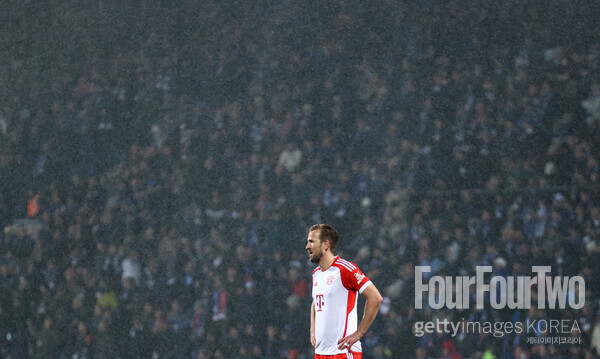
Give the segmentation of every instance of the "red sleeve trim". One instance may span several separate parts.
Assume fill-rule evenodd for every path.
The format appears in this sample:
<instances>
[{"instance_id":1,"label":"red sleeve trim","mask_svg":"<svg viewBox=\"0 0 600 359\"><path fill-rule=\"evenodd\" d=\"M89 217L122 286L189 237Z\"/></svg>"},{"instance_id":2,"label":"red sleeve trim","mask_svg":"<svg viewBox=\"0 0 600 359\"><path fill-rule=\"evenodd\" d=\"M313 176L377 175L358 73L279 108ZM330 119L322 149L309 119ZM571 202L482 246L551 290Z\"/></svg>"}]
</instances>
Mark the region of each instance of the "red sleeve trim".
<instances>
[{"instance_id":1,"label":"red sleeve trim","mask_svg":"<svg viewBox=\"0 0 600 359\"><path fill-rule=\"evenodd\" d=\"M351 262L342 259L337 256L332 265L337 267L340 271L341 278L343 286L347 289L351 291L359 291L363 285L370 281L355 264Z\"/></svg>"}]
</instances>

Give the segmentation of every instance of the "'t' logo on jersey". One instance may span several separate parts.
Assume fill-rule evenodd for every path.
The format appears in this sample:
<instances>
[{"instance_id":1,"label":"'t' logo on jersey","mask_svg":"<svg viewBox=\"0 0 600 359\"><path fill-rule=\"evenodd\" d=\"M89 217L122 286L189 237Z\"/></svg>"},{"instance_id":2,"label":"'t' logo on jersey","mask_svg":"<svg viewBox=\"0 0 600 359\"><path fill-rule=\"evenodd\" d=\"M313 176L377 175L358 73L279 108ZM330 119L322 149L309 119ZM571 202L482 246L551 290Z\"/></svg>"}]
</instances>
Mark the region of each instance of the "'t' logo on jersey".
<instances>
[{"instance_id":1,"label":"'t' logo on jersey","mask_svg":"<svg viewBox=\"0 0 600 359\"><path fill-rule=\"evenodd\" d=\"M324 300L323 302L324 295L322 294L320 294L316 296L317 300L315 304L316 307L318 312L322 311L322 306L324 306Z\"/></svg>"}]
</instances>

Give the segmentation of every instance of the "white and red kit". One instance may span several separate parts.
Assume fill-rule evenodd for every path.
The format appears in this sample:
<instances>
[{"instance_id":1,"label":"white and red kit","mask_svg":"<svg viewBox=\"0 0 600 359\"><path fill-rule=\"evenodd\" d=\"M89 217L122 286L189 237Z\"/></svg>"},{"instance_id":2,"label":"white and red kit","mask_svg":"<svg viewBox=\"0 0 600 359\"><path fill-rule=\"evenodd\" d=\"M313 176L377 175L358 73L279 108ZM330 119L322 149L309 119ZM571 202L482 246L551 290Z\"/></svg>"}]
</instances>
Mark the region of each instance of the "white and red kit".
<instances>
[{"instance_id":1,"label":"white and red kit","mask_svg":"<svg viewBox=\"0 0 600 359\"><path fill-rule=\"evenodd\" d=\"M357 304L358 300L358 294L362 293L372 283L355 264L336 256L331 266L323 271L321 267L317 267L313 272L312 279L312 296L315 309L315 335L316 339L315 354L320 355L331 355L353 353L362 353L360 340L355 343L348 349L338 349L338 341L344 337L355 332L358 326Z\"/></svg>"}]
</instances>

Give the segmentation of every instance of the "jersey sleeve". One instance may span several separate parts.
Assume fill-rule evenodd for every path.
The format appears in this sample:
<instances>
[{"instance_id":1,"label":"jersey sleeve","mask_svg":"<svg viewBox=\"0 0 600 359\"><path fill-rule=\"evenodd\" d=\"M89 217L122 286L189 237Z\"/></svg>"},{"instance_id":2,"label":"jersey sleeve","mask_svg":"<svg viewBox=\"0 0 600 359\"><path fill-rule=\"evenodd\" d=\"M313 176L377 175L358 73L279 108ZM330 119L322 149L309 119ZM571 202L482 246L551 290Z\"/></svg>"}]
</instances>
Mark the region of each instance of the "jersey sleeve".
<instances>
[{"instance_id":1,"label":"jersey sleeve","mask_svg":"<svg viewBox=\"0 0 600 359\"><path fill-rule=\"evenodd\" d=\"M338 259L337 263L339 268L340 268L342 284L346 289L361 293L372 283L366 275L354 264L350 262L346 261L342 259Z\"/></svg>"}]
</instances>

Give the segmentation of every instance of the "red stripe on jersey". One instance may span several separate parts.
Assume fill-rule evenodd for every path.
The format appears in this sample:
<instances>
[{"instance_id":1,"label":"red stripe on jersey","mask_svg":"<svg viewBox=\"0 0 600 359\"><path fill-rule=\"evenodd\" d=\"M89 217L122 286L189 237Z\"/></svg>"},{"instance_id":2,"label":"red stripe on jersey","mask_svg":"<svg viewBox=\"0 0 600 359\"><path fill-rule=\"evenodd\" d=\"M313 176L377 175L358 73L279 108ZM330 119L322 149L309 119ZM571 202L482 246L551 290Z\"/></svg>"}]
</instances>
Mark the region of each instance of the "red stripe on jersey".
<instances>
[{"instance_id":1,"label":"red stripe on jersey","mask_svg":"<svg viewBox=\"0 0 600 359\"><path fill-rule=\"evenodd\" d=\"M332 265L341 266L342 266L351 272L353 271L352 267L347 263L349 262L345 261L338 257L336 257L336 258Z\"/></svg>"},{"instance_id":2,"label":"red stripe on jersey","mask_svg":"<svg viewBox=\"0 0 600 359\"><path fill-rule=\"evenodd\" d=\"M340 258L339 258L338 262L344 264L352 270L356 269L356 266L352 263Z\"/></svg>"},{"instance_id":3,"label":"red stripe on jersey","mask_svg":"<svg viewBox=\"0 0 600 359\"><path fill-rule=\"evenodd\" d=\"M341 276L343 286L347 289L353 291L358 291L364 283L368 282L370 280L355 266L355 270L351 270L345 265L341 262L338 261L339 257L338 256L331 266L339 268Z\"/></svg>"},{"instance_id":4,"label":"red stripe on jersey","mask_svg":"<svg viewBox=\"0 0 600 359\"><path fill-rule=\"evenodd\" d=\"M344 333L342 337L346 337L347 333L348 323L348 319L351 313L355 306L357 296L355 291L348 291L347 311L346 316L345 324Z\"/></svg>"},{"instance_id":5,"label":"red stripe on jersey","mask_svg":"<svg viewBox=\"0 0 600 359\"><path fill-rule=\"evenodd\" d=\"M351 271L353 270L352 268L352 264L344 260L338 256L336 256L334 261L333 264L341 265L345 267L347 269Z\"/></svg>"},{"instance_id":6,"label":"red stripe on jersey","mask_svg":"<svg viewBox=\"0 0 600 359\"><path fill-rule=\"evenodd\" d=\"M356 270L356 268L349 265L345 263L340 263L340 265L344 266L346 268L350 271L352 272L355 268Z\"/></svg>"},{"instance_id":7,"label":"red stripe on jersey","mask_svg":"<svg viewBox=\"0 0 600 359\"><path fill-rule=\"evenodd\" d=\"M346 264L340 263L335 263L339 266L341 266L345 268L349 271L352 272L352 269L348 266Z\"/></svg>"}]
</instances>

